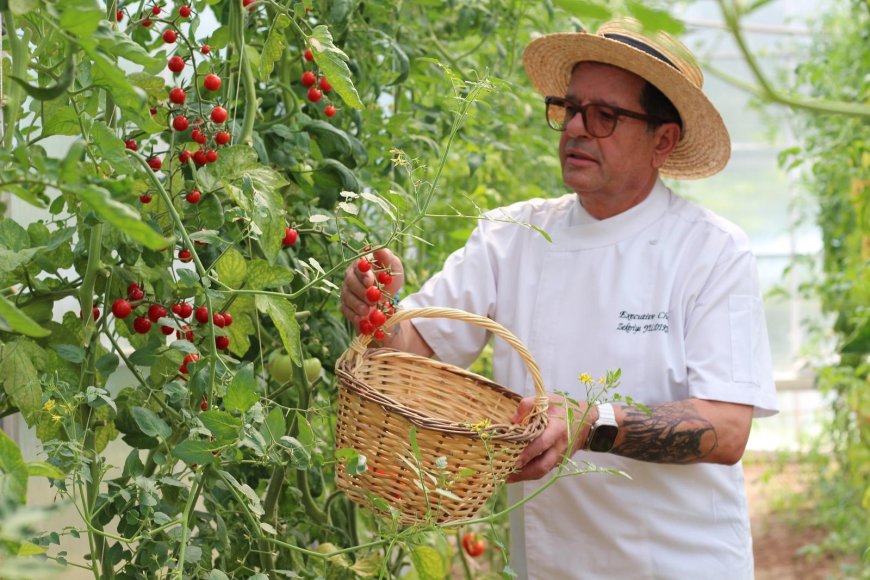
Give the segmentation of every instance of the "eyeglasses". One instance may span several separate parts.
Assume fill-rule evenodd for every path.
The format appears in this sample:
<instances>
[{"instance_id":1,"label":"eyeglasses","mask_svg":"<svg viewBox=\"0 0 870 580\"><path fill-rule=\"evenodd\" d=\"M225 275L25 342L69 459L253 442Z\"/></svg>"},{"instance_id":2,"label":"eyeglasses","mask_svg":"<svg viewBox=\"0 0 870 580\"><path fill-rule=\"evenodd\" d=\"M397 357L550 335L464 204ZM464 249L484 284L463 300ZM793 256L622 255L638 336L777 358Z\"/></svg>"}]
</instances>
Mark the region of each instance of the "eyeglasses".
<instances>
[{"instance_id":1,"label":"eyeglasses","mask_svg":"<svg viewBox=\"0 0 870 580\"><path fill-rule=\"evenodd\" d=\"M553 129L559 131L564 131L569 123L578 112L581 116L586 130L593 138L607 138L613 134L621 117L627 117L654 123L664 122L659 118L607 105L592 103L585 105L581 105L569 99L547 95L545 99L548 125Z\"/></svg>"}]
</instances>

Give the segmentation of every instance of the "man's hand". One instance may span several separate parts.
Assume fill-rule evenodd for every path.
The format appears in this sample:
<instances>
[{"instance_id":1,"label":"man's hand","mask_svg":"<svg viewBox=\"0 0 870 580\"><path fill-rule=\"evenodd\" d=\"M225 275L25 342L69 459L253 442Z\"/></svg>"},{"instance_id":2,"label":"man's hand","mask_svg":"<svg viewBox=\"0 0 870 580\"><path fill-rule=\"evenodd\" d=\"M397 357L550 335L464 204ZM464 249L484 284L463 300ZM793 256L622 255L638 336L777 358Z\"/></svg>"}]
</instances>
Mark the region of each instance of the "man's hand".
<instances>
[{"instance_id":1,"label":"man's hand","mask_svg":"<svg viewBox=\"0 0 870 580\"><path fill-rule=\"evenodd\" d=\"M577 451L586 440L590 424L597 418L590 416L598 412L593 408L587 414L587 406L586 402L571 403L559 395L549 394L549 404L547 412L549 421L546 429L518 456L517 467L521 470L510 475L507 480L510 483L527 480L535 480L544 477L555 467L560 464L570 446L570 455ZM520 422L534 409L535 397L528 397L521 401L512 419L515 424ZM568 422L568 405L571 405L570 426Z\"/></svg>"},{"instance_id":2,"label":"man's hand","mask_svg":"<svg viewBox=\"0 0 870 580\"><path fill-rule=\"evenodd\" d=\"M345 317L355 325L369 316L374 305L366 299L366 290L375 283L375 270L388 269L392 278L391 282L382 289L392 296L396 294L402 286L404 279L402 262L393 252L385 247L374 252L370 260L374 268L366 272L360 272L355 261L347 268L341 290L341 310Z\"/></svg>"}]
</instances>

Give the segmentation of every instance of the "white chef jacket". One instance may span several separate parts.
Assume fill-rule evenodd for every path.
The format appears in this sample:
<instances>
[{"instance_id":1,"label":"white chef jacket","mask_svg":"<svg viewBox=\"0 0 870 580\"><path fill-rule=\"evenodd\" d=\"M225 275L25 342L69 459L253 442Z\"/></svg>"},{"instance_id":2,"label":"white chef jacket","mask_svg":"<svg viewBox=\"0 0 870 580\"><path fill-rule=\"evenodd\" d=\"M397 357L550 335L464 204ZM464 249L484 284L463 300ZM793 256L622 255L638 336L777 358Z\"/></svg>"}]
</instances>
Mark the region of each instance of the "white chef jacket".
<instances>
[{"instance_id":1,"label":"white chef jacket","mask_svg":"<svg viewBox=\"0 0 870 580\"><path fill-rule=\"evenodd\" d=\"M623 371L619 393L648 405L691 397L753 405L756 418L773 414L778 410L755 260L746 235L730 222L677 196L659 181L644 202L614 217L596 221L582 207L576 195L526 201L487 213L469 239L421 289L403 300L402 307L447 306L490 317L512 331L528 347L540 367L547 391L565 391L572 397L585 400L586 390L577 377L584 371L596 378L617 367ZM742 466L652 464L608 454L579 451L573 459L627 472L631 479L610 475L578 475L561 480L512 515L512 566L521 578L555 579L690 578L703 574L706 580L752 578L753 562ZM417 318L413 323L440 359L464 367L472 363L489 338L486 332L465 322ZM521 359L504 341L494 339L493 380L526 396L533 394L533 385ZM509 485L509 497L514 501L538 488L545 480ZM547 232L548 239L528 224Z\"/></svg>"}]
</instances>

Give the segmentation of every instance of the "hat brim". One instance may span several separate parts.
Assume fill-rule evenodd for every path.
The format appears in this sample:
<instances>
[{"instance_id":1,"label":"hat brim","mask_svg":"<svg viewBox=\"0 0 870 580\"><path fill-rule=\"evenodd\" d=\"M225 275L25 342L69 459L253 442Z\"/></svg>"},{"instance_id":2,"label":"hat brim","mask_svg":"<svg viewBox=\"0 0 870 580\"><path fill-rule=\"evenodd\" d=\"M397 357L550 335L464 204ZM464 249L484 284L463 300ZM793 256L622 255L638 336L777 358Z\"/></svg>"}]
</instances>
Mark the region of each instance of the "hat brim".
<instances>
[{"instance_id":1,"label":"hat brim","mask_svg":"<svg viewBox=\"0 0 870 580\"><path fill-rule=\"evenodd\" d=\"M544 96L565 96L575 64L584 61L594 61L618 67L640 76L658 88L675 106L683 121L682 138L660 169L660 174L677 179L698 179L712 175L724 168L730 157L730 138L720 114L700 89L687 80L677 68L638 49L618 41L582 32L549 34L532 41L526 48L523 55L523 63L529 78L537 90Z\"/></svg>"}]
</instances>

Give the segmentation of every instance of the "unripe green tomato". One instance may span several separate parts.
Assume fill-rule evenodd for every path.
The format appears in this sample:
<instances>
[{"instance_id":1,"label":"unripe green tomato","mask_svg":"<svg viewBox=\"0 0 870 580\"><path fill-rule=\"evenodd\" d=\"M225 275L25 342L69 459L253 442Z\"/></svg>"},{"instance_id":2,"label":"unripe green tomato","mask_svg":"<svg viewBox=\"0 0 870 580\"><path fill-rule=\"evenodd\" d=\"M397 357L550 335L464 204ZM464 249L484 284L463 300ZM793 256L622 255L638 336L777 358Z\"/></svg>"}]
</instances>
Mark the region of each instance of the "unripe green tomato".
<instances>
[{"instance_id":1,"label":"unripe green tomato","mask_svg":"<svg viewBox=\"0 0 870 580\"><path fill-rule=\"evenodd\" d=\"M293 376L293 363L291 358L286 352L272 357L269 363L269 373L273 380L280 384L284 384L292 380Z\"/></svg>"},{"instance_id":2,"label":"unripe green tomato","mask_svg":"<svg viewBox=\"0 0 870 580\"><path fill-rule=\"evenodd\" d=\"M313 383L320 378L322 367L321 360L312 357L304 360L303 365L304 371L309 384Z\"/></svg>"}]
</instances>

